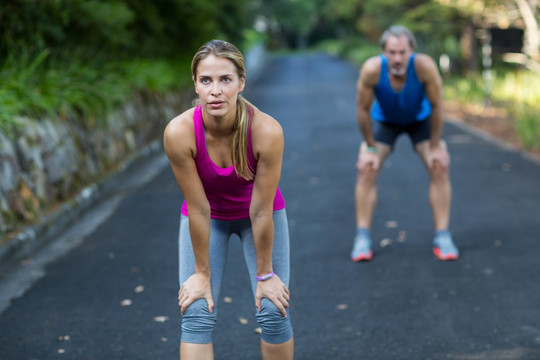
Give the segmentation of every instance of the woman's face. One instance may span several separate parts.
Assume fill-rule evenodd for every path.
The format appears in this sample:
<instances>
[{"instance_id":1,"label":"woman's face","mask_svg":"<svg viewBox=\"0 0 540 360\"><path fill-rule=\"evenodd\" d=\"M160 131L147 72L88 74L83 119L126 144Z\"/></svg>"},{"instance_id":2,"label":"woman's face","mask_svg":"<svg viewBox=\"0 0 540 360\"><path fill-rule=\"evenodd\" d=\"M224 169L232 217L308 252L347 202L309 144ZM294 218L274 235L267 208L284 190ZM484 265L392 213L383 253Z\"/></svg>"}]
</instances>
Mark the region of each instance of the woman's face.
<instances>
[{"instance_id":1,"label":"woman's face","mask_svg":"<svg viewBox=\"0 0 540 360\"><path fill-rule=\"evenodd\" d=\"M200 61L196 70L196 75L194 79L196 92L199 96L201 105L206 112L215 117L222 117L228 114L232 111L236 111L236 103L239 93L243 90L245 82L244 78L240 78L234 65L230 60L212 55L210 55Z\"/></svg>"}]
</instances>

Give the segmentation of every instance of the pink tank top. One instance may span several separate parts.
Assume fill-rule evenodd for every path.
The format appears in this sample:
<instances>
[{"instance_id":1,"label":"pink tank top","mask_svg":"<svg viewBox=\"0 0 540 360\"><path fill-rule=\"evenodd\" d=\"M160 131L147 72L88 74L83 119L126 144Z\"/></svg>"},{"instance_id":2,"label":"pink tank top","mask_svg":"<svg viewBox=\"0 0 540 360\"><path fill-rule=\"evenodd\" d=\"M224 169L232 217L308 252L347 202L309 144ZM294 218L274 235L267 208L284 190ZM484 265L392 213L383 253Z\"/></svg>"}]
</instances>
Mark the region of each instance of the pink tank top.
<instances>
[{"instance_id":1,"label":"pink tank top","mask_svg":"<svg viewBox=\"0 0 540 360\"><path fill-rule=\"evenodd\" d=\"M249 181L237 176L233 166L226 168L222 168L213 163L207 152L205 134L201 106L196 106L193 119L197 153L194 160L208 200L211 208L211 218L221 220L239 220L249 218L249 210L253 188L254 180ZM251 169L256 169L256 161L252 151L251 130L250 126L248 137L248 162ZM285 202L278 187L274 200L273 209L275 211L285 208ZM183 215L188 216L188 210L185 200L181 210Z\"/></svg>"}]
</instances>

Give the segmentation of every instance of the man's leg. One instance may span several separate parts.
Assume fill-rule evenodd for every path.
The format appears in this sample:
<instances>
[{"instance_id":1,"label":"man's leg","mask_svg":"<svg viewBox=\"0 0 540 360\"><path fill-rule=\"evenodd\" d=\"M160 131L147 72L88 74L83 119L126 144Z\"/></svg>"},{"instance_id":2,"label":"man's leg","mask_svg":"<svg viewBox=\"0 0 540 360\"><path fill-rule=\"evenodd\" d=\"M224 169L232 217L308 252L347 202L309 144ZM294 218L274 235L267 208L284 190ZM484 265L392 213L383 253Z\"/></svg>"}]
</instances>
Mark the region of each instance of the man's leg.
<instances>
[{"instance_id":1,"label":"man's leg","mask_svg":"<svg viewBox=\"0 0 540 360\"><path fill-rule=\"evenodd\" d=\"M459 256L458 250L453 243L449 230L450 214L452 194L451 184L449 174L449 168L442 166L439 162L435 162L431 169L428 168L430 178L429 195L429 199L433 214L436 234L434 241L434 253L442 260L456 260ZM429 141L425 141L418 144L416 148L427 168L427 161L429 154ZM446 152L446 144L442 139L440 145Z\"/></svg>"},{"instance_id":2,"label":"man's leg","mask_svg":"<svg viewBox=\"0 0 540 360\"><path fill-rule=\"evenodd\" d=\"M371 244L371 240L369 232L372 220L373 213L377 202L377 195L376 182L381 168L384 162L391 150L391 146L381 143L377 143L377 154L379 161L377 170L370 164L358 167L358 175L355 190L355 200L356 216L357 234L355 238L355 244L351 253L351 258L353 261L370 260L372 257ZM367 144L362 142L359 152L359 159L362 154L367 153Z\"/></svg>"}]
</instances>

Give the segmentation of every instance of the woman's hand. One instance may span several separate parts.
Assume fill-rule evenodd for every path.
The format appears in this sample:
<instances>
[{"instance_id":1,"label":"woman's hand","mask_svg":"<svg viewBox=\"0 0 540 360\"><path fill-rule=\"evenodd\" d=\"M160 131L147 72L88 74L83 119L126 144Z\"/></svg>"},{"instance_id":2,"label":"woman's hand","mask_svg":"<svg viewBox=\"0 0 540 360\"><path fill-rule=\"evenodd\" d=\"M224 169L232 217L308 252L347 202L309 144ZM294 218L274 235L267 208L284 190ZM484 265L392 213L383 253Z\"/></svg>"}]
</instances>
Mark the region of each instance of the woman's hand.
<instances>
[{"instance_id":1,"label":"woman's hand","mask_svg":"<svg viewBox=\"0 0 540 360\"><path fill-rule=\"evenodd\" d=\"M181 309L181 314L183 315L188 306L198 299L203 298L207 301L209 312L212 313L214 306L211 289L210 275L195 273L186 280L182 285L179 291L178 296L179 305Z\"/></svg>"},{"instance_id":2,"label":"woman's hand","mask_svg":"<svg viewBox=\"0 0 540 360\"><path fill-rule=\"evenodd\" d=\"M285 308L289 307L290 294L289 290L276 274L271 278L265 281L258 281L257 284L255 299L255 305L260 313L261 309L261 304L262 298L266 298L273 302L275 306L279 309L284 318L287 314Z\"/></svg>"}]
</instances>

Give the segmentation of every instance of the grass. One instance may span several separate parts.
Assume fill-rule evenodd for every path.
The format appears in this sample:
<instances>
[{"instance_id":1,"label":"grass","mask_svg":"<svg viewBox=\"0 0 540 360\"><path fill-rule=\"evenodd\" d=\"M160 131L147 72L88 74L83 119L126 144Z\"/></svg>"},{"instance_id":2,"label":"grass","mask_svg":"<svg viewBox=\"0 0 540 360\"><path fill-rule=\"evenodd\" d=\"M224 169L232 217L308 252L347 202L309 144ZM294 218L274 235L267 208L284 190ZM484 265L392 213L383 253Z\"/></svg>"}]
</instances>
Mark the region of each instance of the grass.
<instances>
[{"instance_id":1,"label":"grass","mask_svg":"<svg viewBox=\"0 0 540 360\"><path fill-rule=\"evenodd\" d=\"M69 61L64 61L52 56L47 49L33 56L26 52L22 52L8 56L0 69L0 129L7 133L15 123L14 118L18 116L28 116L35 119L46 117L56 117L81 122L87 127L95 123L99 124L108 112L131 99L135 91L146 91L163 94L187 86L190 82L189 64L191 59L183 58L169 60L157 59L133 59L108 62L101 60L84 60L85 56L75 56Z\"/></svg>"},{"instance_id":2,"label":"grass","mask_svg":"<svg viewBox=\"0 0 540 360\"><path fill-rule=\"evenodd\" d=\"M505 70L494 71L491 87L491 95L486 95L481 75L475 75L464 77L452 77L445 80L444 91L445 99L457 101L462 104L473 104L482 105L488 99L494 106L504 108L515 121L513 125L525 148L530 149L540 149L540 105L540 75L524 70Z\"/></svg>"}]
</instances>

